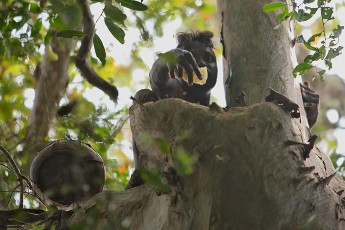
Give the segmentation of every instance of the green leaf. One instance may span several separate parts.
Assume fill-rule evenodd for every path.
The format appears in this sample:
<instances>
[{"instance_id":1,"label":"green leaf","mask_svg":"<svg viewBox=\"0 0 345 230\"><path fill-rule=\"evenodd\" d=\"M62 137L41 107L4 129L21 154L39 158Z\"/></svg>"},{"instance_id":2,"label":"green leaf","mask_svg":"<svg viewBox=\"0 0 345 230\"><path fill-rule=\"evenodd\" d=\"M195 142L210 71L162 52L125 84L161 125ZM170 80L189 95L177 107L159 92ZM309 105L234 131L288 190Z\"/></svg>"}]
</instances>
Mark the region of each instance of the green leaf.
<instances>
[{"instance_id":1,"label":"green leaf","mask_svg":"<svg viewBox=\"0 0 345 230\"><path fill-rule=\"evenodd\" d=\"M313 66L311 64L307 63L303 62L305 63L301 63L296 66L293 71L293 75L296 76L297 76L298 72L301 75L303 75L309 71L307 70L310 70Z\"/></svg>"},{"instance_id":2,"label":"green leaf","mask_svg":"<svg viewBox=\"0 0 345 230\"><path fill-rule=\"evenodd\" d=\"M306 10L302 9L299 9L298 12L295 12L292 17L294 19L299 22L306 21L308 20L317 12L318 8L313 8L307 7L305 8L310 10L309 14Z\"/></svg>"},{"instance_id":3,"label":"green leaf","mask_svg":"<svg viewBox=\"0 0 345 230\"><path fill-rule=\"evenodd\" d=\"M39 21L38 19L34 25L33 25L31 33L31 37L34 37L38 35L40 31L40 30L42 27L42 22L40 18Z\"/></svg>"},{"instance_id":4,"label":"green leaf","mask_svg":"<svg viewBox=\"0 0 345 230\"><path fill-rule=\"evenodd\" d=\"M326 52L326 48L323 44L319 49L318 51L320 55L320 59L321 59L325 58Z\"/></svg>"},{"instance_id":5,"label":"green leaf","mask_svg":"<svg viewBox=\"0 0 345 230\"><path fill-rule=\"evenodd\" d=\"M313 35L308 39L308 43L314 42L316 38L321 36L321 33L318 33Z\"/></svg>"},{"instance_id":6,"label":"green leaf","mask_svg":"<svg viewBox=\"0 0 345 230\"><path fill-rule=\"evenodd\" d=\"M159 147L159 151L160 149L161 153L165 154L169 154L171 149L170 143L167 141L163 139L156 139L157 144Z\"/></svg>"},{"instance_id":7,"label":"green leaf","mask_svg":"<svg viewBox=\"0 0 345 230\"><path fill-rule=\"evenodd\" d=\"M72 30L63 30L59 31L56 35L57 37L68 38L72 38L76 37L77 38L81 38L85 35L82 31Z\"/></svg>"},{"instance_id":8,"label":"green leaf","mask_svg":"<svg viewBox=\"0 0 345 230\"><path fill-rule=\"evenodd\" d=\"M184 175L188 175L192 174L195 168L196 158L196 157L185 150L184 148L178 147L174 155L173 156L173 160L176 171L180 174Z\"/></svg>"},{"instance_id":9,"label":"green leaf","mask_svg":"<svg viewBox=\"0 0 345 230\"><path fill-rule=\"evenodd\" d=\"M122 44L124 44L124 42L125 32L109 18L107 16L104 20L107 27L114 37Z\"/></svg>"},{"instance_id":10,"label":"green leaf","mask_svg":"<svg viewBox=\"0 0 345 230\"><path fill-rule=\"evenodd\" d=\"M315 52L314 54L307 55L304 60L304 62L310 63L312 62L320 59L320 54L319 52Z\"/></svg>"},{"instance_id":11,"label":"green leaf","mask_svg":"<svg viewBox=\"0 0 345 230\"><path fill-rule=\"evenodd\" d=\"M338 43L339 42L335 40L331 40L329 43L329 47L333 47L337 45Z\"/></svg>"},{"instance_id":12,"label":"green leaf","mask_svg":"<svg viewBox=\"0 0 345 230\"><path fill-rule=\"evenodd\" d=\"M126 20L127 16L118 8L117 7L110 4L106 4L105 8L104 9L105 15L109 18L117 22L119 22L123 23L124 20Z\"/></svg>"},{"instance_id":13,"label":"green leaf","mask_svg":"<svg viewBox=\"0 0 345 230\"><path fill-rule=\"evenodd\" d=\"M305 41L303 37L304 36L299 36L298 38L298 42L301 42L302 41L307 49L318 52L319 50L318 48L311 45L311 43L315 41L316 38L321 36L321 33L316 33L318 34L315 34L308 39L308 41Z\"/></svg>"},{"instance_id":14,"label":"green leaf","mask_svg":"<svg viewBox=\"0 0 345 230\"><path fill-rule=\"evenodd\" d=\"M133 10L140 11L144 11L148 9L148 7L140 2L132 0L115 0L120 3L121 3L122 6Z\"/></svg>"},{"instance_id":15,"label":"green leaf","mask_svg":"<svg viewBox=\"0 0 345 230\"><path fill-rule=\"evenodd\" d=\"M323 59L325 57L326 51L325 46L321 46L320 48L316 50L313 54L311 54L306 57L305 56L304 62L307 63L311 63L318 60Z\"/></svg>"},{"instance_id":16,"label":"green leaf","mask_svg":"<svg viewBox=\"0 0 345 230\"><path fill-rule=\"evenodd\" d=\"M51 31L50 28L47 32L45 37L44 38L44 44L46 45L50 42L51 38Z\"/></svg>"},{"instance_id":17,"label":"green leaf","mask_svg":"<svg viewBox=\"0 0 345 230\"><path fill-rule=\"evenodd\" d=\"M314 0L304 0L303 3L305 3L306 4L307 3L311 3L316 1Z\"/></svg>"},{"instance_id":18,"label":"green leaf","mask_svg":"<svg viewBox=\"0 0 345 230\"><path fill-rule=\"evenodd\" d=\"M326 71L327 70L322 70L317 72L317 77L320 77L318 78L322 79Z\"/></svg>"},{"instance_id":19,"label":"green leaf","mask_svg":"<svg viewBox=\"0 0 345 230\"><path fill-rule=\"evenodd\" d=\"M286 4L282 2L272 2L274 3L269 3L264 5L262 9L265 13L278 10L284 7L286 7Z\"/></svg>"},{"instance_id":20,"label":"green leaf","mask_svg":"<svg viewBox=\"0 0 345 230\"><path fill-rule=\"evenodd\" d=\"M57 212L58 210L58 208L57 207L53 205L50 205L47 207L48 211L53 212Z\"/></svg>"},{"instance_id":21,"label":"green leaf","mask_svg":"<svg viewBox=\"0 0 345 230\"><path fill-rule=\"evenodd\" d=\"M157 191L161 193L171 192L171 189L167 183L167 182L162 176L159 170L152 170L154 169L147 170L143 169L141 170L140 171L140 175L145 182L149 185L151 186Z\"/></svg>"},{"instance_id":22,"label":"green leaf","mask_svg":"<svg viewBox=\"0 0 345 230\"><path fill-rule=\"evenodd\" d=\"M321 17L326 20L330 20L333 19L333 8L331 7L321 7Z\"/></svg>"},{"instance_id":23,"label":"green leaf","mask_svg":"<svg viewBox=\"0 0 345 230\"><path fill-rule=\"evenodd\" d=\"M280 23L282 22L289 17L289 14L288 7L285 7L283 11L279 14L276 16L278 22Z\"/></svg>"},{"instance_id":24,"label":"green leaf","mask_svg":"<svg viewBox=\"0 0 345 230\"><path fill-rule=\"evenodd\" d=\"M317 51L317 48L312 46L310 43L306 42L304 44L306 48L310 50Z\"/></svg>"},{"instance_id":25,"label":"green leaf","mask_svg":"<svg viewBox=\"0 0 345 230\"><path fill-rule=\"evenodd\" d=\"M328 53L327 54L326 59L332 59L340 55L341 54L340 51L344 48L341 46L336 47L338 48L330 48Z\"/></svg>"},{"instance_id":26,"label":"green leaf","mask_svg":"<svg viewBox=\"0 0 345 230\"><path fill-rule=\"evenodd\" d=\"M96 55L100 60L101 61L103 66L105 65L106 61L106 54L104 46L100 38L97 34L95 34L93 40L94 47L96 54Z\"/></svg>"},{"instance_id":27,"label":"green leaf","mask_svg":"<svg viewBox=\"0 0 345 230\"><path fill-rule=\"evenodd\" d=\"M319 8L320 6L325 4L327 2L325 1L330 1L328 0L317 0L317 4Z\"/></svg>"},{"instance_id":28,"label":"green leaf","mask_svg":"<svg viewBox=\"0 0 345 230\"><path fill-rule=\"evenodd\" d=\"M330 34L330 38L331 38L335 39L340 37L341 34L343 29L344 29L344 26L342 26L338 25L334 30L333 28L333 31L331 35Z\"/></svg>"},{"instance_id":29,"label":"green leaf","mask_svg":"<svg viewBox=\"0 0 345 230\"><path fill-rule=\"evenodd\" d=\"M325 61L324 61L326 66L327 66L329 70L332 68L332 63L330 59L325 59Z\"/></svg>"}]
</instances>

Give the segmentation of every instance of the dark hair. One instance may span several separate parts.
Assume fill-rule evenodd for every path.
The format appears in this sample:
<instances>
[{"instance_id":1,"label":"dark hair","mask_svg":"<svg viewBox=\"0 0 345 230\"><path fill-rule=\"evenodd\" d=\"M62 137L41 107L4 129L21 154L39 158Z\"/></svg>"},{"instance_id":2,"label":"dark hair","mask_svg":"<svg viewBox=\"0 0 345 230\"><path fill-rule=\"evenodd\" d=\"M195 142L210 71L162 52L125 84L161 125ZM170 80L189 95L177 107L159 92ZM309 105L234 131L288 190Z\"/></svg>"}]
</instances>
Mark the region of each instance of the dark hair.
<instances>
[{"instance_id":1,"label":"dark hair","mask_svg":"<svg viewBox=\"0 0 345 230\"><path fill-rule=\"evenodd\" d=\"M183 46L188 46L194 41L198 41L202 42L205 46L212 48L214 47L211 39L215 35L210 31L204 30L206 31L187 32L180 32L176 34L176 35L178 46L176 47L180 48Z\"/></svg>"}]
</instances>

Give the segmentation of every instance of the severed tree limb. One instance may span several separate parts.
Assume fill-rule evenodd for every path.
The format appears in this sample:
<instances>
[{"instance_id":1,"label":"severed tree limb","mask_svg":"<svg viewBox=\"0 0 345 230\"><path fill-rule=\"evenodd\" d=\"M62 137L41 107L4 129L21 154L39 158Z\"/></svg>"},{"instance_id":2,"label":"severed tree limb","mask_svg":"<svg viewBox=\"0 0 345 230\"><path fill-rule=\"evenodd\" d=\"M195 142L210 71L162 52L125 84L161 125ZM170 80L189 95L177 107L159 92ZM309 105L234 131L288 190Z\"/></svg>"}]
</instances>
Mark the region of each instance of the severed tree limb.
<instances>
[{"instance_id":1,"label":"severed tree limb","mask_svg":"<svg viewBox=\"0 0 345 230\"><path fill-rule=\"evenodd\" d=\"M90 10L89 4L87 0L77 0L80 6L83 14L83 30L85 34L83 39L77 56L75 62L76 66L80 71L81 74L89 83L98 88L108 95L113 101L117 101L118 95L118 91L116 87L103 79L99 76L91 66L88 58L92 45L93 38L94 34L94 24L92 16Z\"/></svg>"}]
</instances>

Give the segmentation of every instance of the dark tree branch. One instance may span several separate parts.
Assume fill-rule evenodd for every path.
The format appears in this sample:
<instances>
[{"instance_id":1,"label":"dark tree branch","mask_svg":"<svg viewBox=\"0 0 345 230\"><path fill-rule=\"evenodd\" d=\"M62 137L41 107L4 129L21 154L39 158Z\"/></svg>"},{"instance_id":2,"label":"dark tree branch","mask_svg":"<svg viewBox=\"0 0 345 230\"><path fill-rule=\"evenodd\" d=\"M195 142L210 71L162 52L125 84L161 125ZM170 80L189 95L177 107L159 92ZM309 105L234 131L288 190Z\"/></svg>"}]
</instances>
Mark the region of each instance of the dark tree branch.
<instances>
[{"instance_id":1,"label":"dark tree branch","mask_svg":"<svg viewBox=\"0 0 345 230\"><path fill-rule=\"evenodd\" d=\"M92 44L94 33L94 24L88 1L86 0L77 0L81 8L83 16L83 29L85 36L82 41L75 63L81 74L89 83L98 88L108 95L112 100L117 101L118 95L118 91L116 87L103 79L99 76L91 66L88 58L93 42Z\"/></svg>"},{"instance_id":2,"label":"dark tree branch","mask_svg":"<svg viewBox=\"0 0 345 230\"><path fill-rule=\"evenodd\" d=\"M30 183L27 177L24 176L21 172L19 168L14 160L11 156L11 155L4 147L0 146L0 151L5 155L12 167L18 179L20 188L20 199L19 208L22 209L23 207L23 202L24 186L24 182L22 181L26 180L29 185Z\"/></svg>"}]
</instances>

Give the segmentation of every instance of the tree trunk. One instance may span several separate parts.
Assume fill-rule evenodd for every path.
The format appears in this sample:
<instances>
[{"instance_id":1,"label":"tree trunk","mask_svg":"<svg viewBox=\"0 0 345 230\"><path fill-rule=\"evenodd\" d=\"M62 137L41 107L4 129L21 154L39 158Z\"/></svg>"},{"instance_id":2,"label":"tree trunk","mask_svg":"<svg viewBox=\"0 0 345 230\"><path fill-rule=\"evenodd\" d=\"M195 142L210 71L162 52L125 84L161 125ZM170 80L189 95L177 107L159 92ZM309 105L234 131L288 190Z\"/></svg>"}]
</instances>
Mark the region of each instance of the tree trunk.
<instances>
[{"instance_id":1,"label":"tree trunk","mask_svg":"<svg viewBox=\"0 0 345 230\"><path fill-rule=\"evenodd\" d=\"M70 62L70 54L76 43L70 39L63 41L59 41L59 39L53 35L53 39L50 45L53 51L57 56L57 60L50 60L50 55L47 47L43 62L38 65L35 71L35 97L33 107L29 117L28 128L25 145L23 149L25 154L28 155L27 164L31 163L32 159L38 151L42 150L45 145L49 130L52 124L54 124L59 103L66 89L69 79L68 73L67 73Z\"/></svg>"},{"instance_id":2,"label":"tree trunk","mask_svg":"<svg viewBox=\"0 0 345 230\"><path fill-rule=\"evenodd\" d=\"M274 15L268 15L262 12L262 6L268 1L246 0L218 0L219 10L223 17L223 26L225 77L228 104L233 106L235 98L241 90L245 91L248 107L232 107L228 113L193 104L177 99L169 99L133 106L130 111L131 128L140 154L141 166L151 172L159 170L172 190L168 192L156 191L146 184L123 192L105 191L81 204L81 209L75 212L65 224L70 225L76 224L92 229L113 229L113 227L135 229L345 229L345 221L343 193L345 189L344 182L335 170L327 156L314 147L308 155L308 147L309 131L307 130L303 111L301 120L291 117L290 113L274 102L263 102L268 86L273 88L302 106L299 86L292 77L291 47L286 26L277 30L273 29L275 22ZM192 167L193 171L188 173L182 170L186 165ZM181 155L190 160L181 161ZM162 142L168 145L162 147Z\"/></svg>"}]
</instances>

